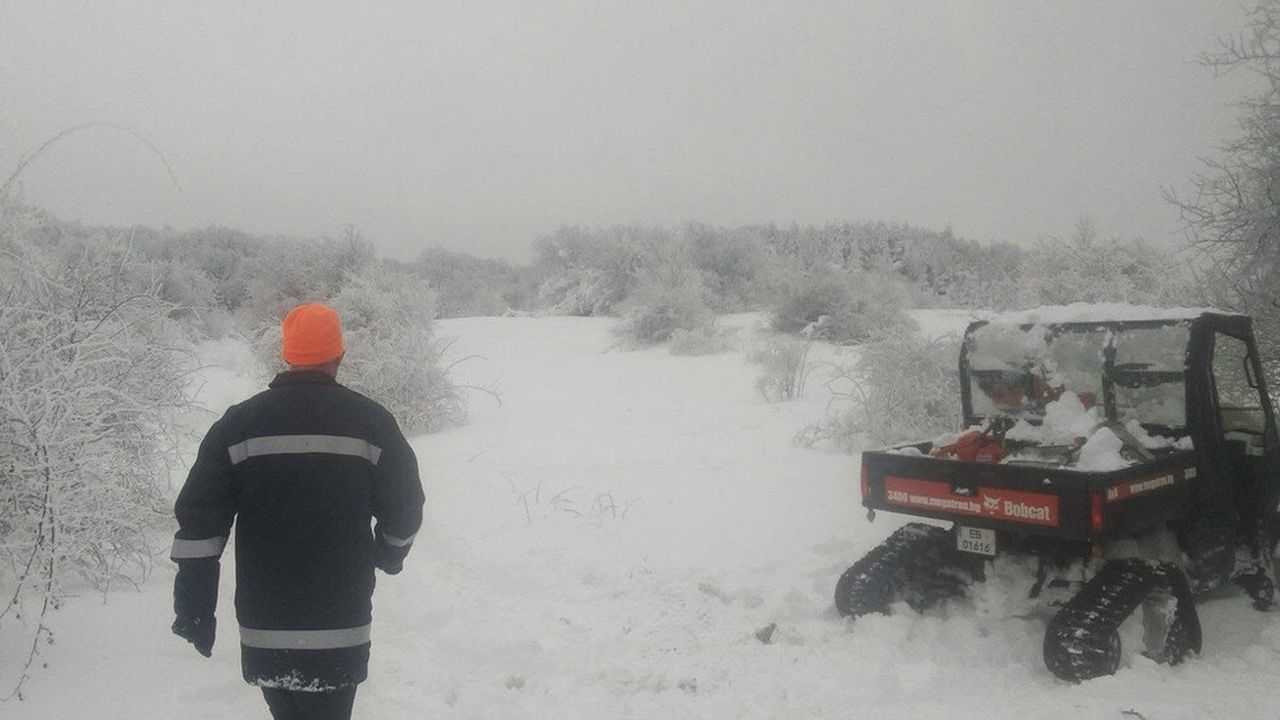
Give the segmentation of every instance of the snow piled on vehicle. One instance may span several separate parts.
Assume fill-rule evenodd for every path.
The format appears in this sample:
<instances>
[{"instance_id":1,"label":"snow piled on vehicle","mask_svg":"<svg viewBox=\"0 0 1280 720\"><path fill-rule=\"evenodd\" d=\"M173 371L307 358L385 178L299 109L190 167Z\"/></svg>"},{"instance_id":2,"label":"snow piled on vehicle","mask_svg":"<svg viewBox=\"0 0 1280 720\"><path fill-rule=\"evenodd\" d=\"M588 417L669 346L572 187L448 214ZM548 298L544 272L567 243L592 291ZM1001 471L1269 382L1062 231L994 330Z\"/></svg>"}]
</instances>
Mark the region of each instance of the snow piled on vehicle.
<instances>
[{"instance_id":1,"label":"snow piled on vehicle","mask_svg":"<svg viewBox=\"0 0 1280 720\"><path fill-rule=\"evenodd\" d=\"M1124 468L1133 463L1124 458L1121 453L1124 448L1123 441L1109 428L1103 427L1092 433L1081 448L1078 458L1073 468L1082 471L1105 472Z\"/></svg>"},{"instance_id":2,"label":"snow piled on vehicle","mask_svg":"<svg viewBox=\"0 0 1280 720\"><path fill-rule=\"evenodd\" d=\"M1208 307L1194 308L1172 308L1116 303L1081 303L1058 306L1043 306L1028 310L996 314L989 318L990 324L1009 325L1053 325L1069 323L1085 323L1105 321L1191 320L1205 314L1236 315L1240 314Z\"/></svg>"},{"instance_id":3,"label":"snow piled on vehicle","mask_svg":"<svg viewBox=\"0 0 1280 720\"><path fill-rule=\"evenodd\" d=\"M1103 420L1101 409L1097 405L1086 407L1075 392L1064 392L1058 399L1046 405L1043 420L1038 424L1034 425L1021 418L1005 435L1006 440L1029 443L1042 446L1071 445L1075 443L1077 438L1089 438Z\"/></svg>"}]
</instances>

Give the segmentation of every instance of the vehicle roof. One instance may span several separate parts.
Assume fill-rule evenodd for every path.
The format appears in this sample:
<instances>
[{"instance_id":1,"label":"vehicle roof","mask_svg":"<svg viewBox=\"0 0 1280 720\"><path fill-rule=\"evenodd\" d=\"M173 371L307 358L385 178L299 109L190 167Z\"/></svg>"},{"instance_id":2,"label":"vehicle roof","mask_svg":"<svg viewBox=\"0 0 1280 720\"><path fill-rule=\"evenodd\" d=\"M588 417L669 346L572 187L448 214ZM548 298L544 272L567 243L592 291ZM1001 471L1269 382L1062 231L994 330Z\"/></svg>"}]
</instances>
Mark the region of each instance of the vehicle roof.
<instances>
[{"instance_id":1,"label":"vehicle roof","mask_svg":"<svg viewBox=\"0 0 1280 720\"><path fill-rule=\"evenodd\" d=\"M1108 304L1074 303L1069 305L1045 306L1027 310L997 314L987 319L987 324L1024 326L1029 325L1104 324L1105 323L1194 320L1209 315L1213 316L1243 318L1242 314L1211 308L1168 308L1118 303Z\"/></svg>"}]
</instances>

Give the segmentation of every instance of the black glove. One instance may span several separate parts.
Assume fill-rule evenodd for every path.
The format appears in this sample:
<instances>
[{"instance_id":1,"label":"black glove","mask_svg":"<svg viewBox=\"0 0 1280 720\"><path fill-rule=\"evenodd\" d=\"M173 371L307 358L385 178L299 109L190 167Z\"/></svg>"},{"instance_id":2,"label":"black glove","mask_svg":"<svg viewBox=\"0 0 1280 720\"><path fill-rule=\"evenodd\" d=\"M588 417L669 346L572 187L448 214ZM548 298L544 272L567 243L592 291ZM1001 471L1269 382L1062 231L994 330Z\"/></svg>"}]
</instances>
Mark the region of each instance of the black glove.
<instances>
[{"instance_id":1,"label":"black glove","mask_svg":"<svg viewBox=\"0 0 1280 720\"><path fill-rule=\"evenodd\" d=\"M216 618L184 617L177 617L172 625L172 632L190 642L200 654L206 657L210 657L216 634Z\"/></svg>"},{"instance_id":2,"label":"black glove","mask_svg":"<svg viewBox=\"0 0 1280 720\"><path fill-rule=\"evenodd\" d=\"M374 565L390 576L397 574L403 569L403 561L408 551L408 547L400 548L391 546L379 535L375 542L374 555Z\"/></svg>"}]
</instances>

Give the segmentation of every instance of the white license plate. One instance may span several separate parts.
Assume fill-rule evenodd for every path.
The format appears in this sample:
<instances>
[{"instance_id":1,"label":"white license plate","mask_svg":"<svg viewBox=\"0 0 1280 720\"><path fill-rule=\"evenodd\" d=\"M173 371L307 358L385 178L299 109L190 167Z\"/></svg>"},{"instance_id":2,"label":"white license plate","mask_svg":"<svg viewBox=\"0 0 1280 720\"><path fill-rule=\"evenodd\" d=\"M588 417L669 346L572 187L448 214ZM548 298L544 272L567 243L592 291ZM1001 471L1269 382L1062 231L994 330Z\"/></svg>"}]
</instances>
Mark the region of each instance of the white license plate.
<instances>
[{"instance_id":1,"label":"white license plate","mask_svg":"<svg viewBox=\"0 0 1280 720\"><path fill-rule=\"evenodd\" d=\"M962 526L956 526L956 541L958 550L965 552L995 557L997 545L995 530Z\"/></svg>"}]
</instances>

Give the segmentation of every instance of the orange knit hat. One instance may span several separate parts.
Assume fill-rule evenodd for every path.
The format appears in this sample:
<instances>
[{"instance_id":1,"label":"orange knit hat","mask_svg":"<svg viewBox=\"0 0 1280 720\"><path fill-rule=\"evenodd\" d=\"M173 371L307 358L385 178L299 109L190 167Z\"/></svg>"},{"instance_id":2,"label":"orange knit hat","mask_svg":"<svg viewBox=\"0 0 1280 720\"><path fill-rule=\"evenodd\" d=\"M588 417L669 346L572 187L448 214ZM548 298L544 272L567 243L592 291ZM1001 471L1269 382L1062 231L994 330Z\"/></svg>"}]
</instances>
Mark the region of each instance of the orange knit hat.
<instances>
[{"instance_id":1,"label":"orange knit hat","mask_svg":"<svg viewBox=\"0 0 1280 720\"><path fill-rule=\"evenodd\" d=\"M323 365L341 356L344 351L341 321L336 311L325 305L317 303L298 306L286 316L282 323L283 339L282 353L285 361L291 365L302 366Z\"/></svg>"}]
</instances>

